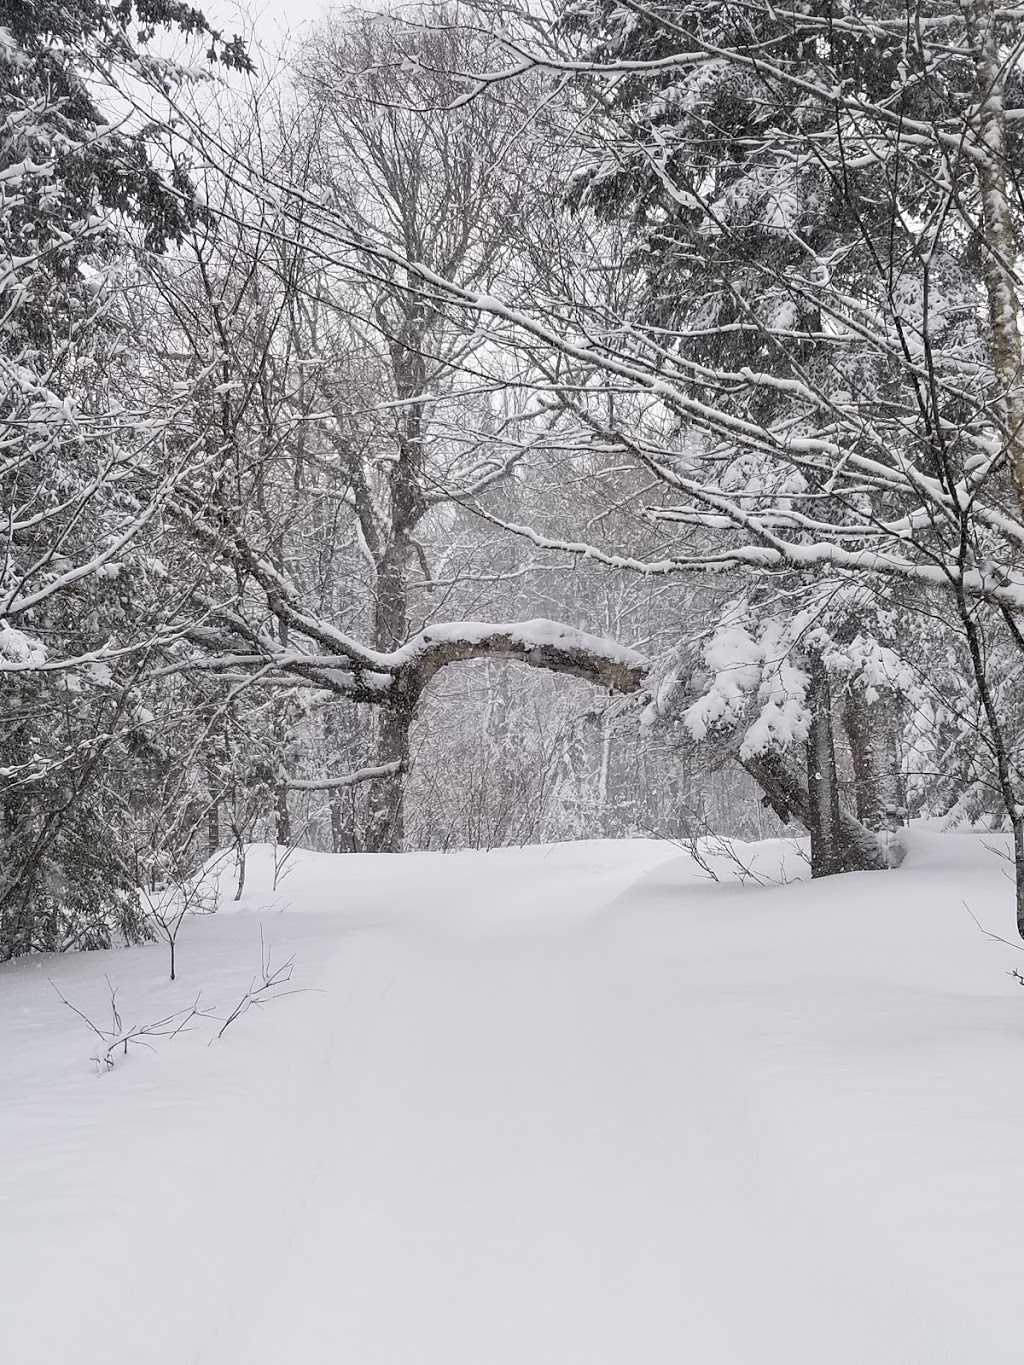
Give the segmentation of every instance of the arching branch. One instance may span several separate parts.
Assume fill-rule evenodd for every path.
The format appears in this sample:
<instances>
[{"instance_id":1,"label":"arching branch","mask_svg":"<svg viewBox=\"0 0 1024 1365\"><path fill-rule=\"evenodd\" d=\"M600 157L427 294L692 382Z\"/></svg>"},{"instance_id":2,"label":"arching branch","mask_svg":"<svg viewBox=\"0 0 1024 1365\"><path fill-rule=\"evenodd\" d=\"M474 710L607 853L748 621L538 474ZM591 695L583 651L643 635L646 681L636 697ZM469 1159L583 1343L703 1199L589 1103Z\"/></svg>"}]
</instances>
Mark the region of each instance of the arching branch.
<instances>
[{"instance_id":1,"label":"arching branch","mask_svg":"<svg viewBox=\"0 0 1024 1365\"><path fill-rule=\"evenodd\" d=\"M646 680L649 665L638 652L605 639L550 620L538 619L519 623L491 623L469 622L435 625L420 632L391 656L397 667L393 687L398 705L413 703L436 673L450 664L480 659L507 660L583 679L610 692L629 693L639 690Z\"/></svg>"},{"instance_id":2,"label":"arching branch","mask_svg":"<svg viewBox=\"0 0 1024 1365\"><path fill-rule=\"evenodd\" d=\"M646 681L649 664L638 652L617 643L553 621L539 619L517 623L456 622L433 625L415 635L397 650L386 652L361 650L357 664L349 650L342 654L313 653L292 647L282 648L271 634L247 631L245 652L237 650L237 636L218 637L216 629L193 630L192 639L206 651L185 667L236 672L250 668L261 669L261 683L291 676L297 683L329 690L358 702L402 709L414 708L424 688L439 671L450 664L480 659L506 660L580 678L610 692L629 694L638 691ZM315 643L324 637L317 630Z\"/></svg>"}]
</instances>

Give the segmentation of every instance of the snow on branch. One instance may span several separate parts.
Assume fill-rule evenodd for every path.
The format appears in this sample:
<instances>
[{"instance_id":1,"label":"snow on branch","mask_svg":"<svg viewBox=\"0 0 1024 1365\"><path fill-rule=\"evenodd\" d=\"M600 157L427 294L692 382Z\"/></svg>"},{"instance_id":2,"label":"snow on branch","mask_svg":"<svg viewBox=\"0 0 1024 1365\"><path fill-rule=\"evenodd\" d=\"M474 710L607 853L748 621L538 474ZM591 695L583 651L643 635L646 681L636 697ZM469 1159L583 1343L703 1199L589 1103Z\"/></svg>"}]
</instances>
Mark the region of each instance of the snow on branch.
<instances>
[{"instance_id":1,"label":"snow on branch","mask_svg":"<svg viewBox=\"0 0 1024 1365\"><path fill-rule=\"evenodd\" d=\"M308 685L320 686L358 702L403 707L414 706L424 687L438 671L449 664L487 658L513 661L586 680L613 693L637 692L646 682L649 663L639 652L615 642L551 620L539 619L515 623L456 622L433 625L416 634L395 651L379 652L348 638L344 654L304 652L293 645L284 649L268 635L251 633L252 652L239 653L230 648L230 640L211 631L193 632L192 639L208 653L189 666L201 669L258 667L264 677L269 673L295 675ZM326 636L312 617L303 616L304 625L310 627L307 637L319 645ZM386 774L367 771L365 776L353 775L359 782ZM319 780L309 788L300 783L290 784L297 789L325 789ZM352 785L348 779L329 779L331 785ZM289 620L296 633L303 630L292 615Z\"/></svg>"},{"instance_id":2,"label":"snow on branch","mask_svg":"<svg viewBox=\"0 0 1024 1365\"><path fill-rule=\"evenodd\" d=\"M398 705L407 698L413 701L439 670L453 663L482 659L504 659L577 677L613 692L631 693L644 685L649 664L638 652L617 643L550 620L538 619L516 623L463 622L430 626L384 659L396 675L393 685Z\"/></svg>"},{"instance_id":3,"label":"snow on branch","mask_svg":"<svg viewBox=\"0 0 1024 1365\"><path fill-rule=\"evenodd\" d=\"M303 779L290 780L285 784L289 790L304 791L325 791L351 787L369 781L396 775L401 771L403 766L400 760L375 766L369 766L335 778Z\"/></svg>"}]
</instances>

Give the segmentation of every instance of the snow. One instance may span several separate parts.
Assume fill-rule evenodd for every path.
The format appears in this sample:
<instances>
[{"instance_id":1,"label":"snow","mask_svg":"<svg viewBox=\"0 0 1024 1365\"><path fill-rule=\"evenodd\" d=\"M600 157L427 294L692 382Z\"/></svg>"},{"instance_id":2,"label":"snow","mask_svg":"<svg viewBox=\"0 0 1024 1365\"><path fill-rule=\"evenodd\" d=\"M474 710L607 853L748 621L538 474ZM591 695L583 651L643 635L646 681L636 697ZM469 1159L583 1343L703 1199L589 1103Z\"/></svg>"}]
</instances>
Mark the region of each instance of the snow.
<instances>
[{"instance_id":1,"label":"snow","mask_svg":"<svg viewBox=\"0 0 1024 1365\"><path fill-rule=\"evenodd\" d=\"M12 626L5 620L0 620L0 669L4 664L25 665L23 664L37 665L45 662L46 657L45 649L42 644L18 629Z\"/></svg>"},{"instance_id":2,"label":"snow","mask_svg":"<svg viewBox=\"0 0 1024 1365\"><path fill-rule=\"evenodd\" d=\"M707 851L715 882L675 845L650 841L596 842L457 855L343 856L251 849L242 901L231 902L233 868L219 864L221 910L187 920L178 943L179 980L166 980L166 945L14 962L0 969L0 1329L4 1359L23 1365L249 1365L351 1361L363 1365L865 1365L1016 1364L1024 1348L1017 1293L1022 1278L1024 993L1007 973L1019 964L1001 837L914 830L902 870L806 882L799 850L782 842L736 847L748 877L721 851ZM95 1038L47 983L105 1027L112 983L125 1028L199 1003L224 1018L260 970L261 934L276 966L295 956L289 993L237 1020L218 1042L213 1018L95 1074ZM993 943L971 922L964 899L986 928L1012 941Z\"/></svg>"},{"instance_id":3,"label":"snow","mask_svg":"<svg viewBox=\"0 0 1024 1365\"><path fill-rule=\"evenodd\" d=\"M720 624L704 645L704 661L711 674L706 691L684 711L684 721L694 740L704 740L715 727L740 724L753 699L758 708L742 737L738 750L740 759L751 758L772 747L784 748L807 737L810 716L806 703L808 675L793 659L804 649L815 644L807 625L815 619L816 610L800 612L785 622L777 617L754 623L748 603L741 601L725 605Z\"/></svg>"},{"instance_id":4,"label":"snow","mask_svg":"<svg viewBox=\"0 0 1024 1365\"><path fill-rule=\"evenodd\" d=\"M374 658L389 667L398 667L415 658L432 645L446 643L476 645L498 636L507 636L513 643L528 649L541 649L553 647L565 650L581 650L612 662L632 667L645 665L646 661L637 651L606 638L597 636L557 622L541 618L522 622L496 623L467 621L431 625L395 651Z\"/></svg>"}]
</instances>

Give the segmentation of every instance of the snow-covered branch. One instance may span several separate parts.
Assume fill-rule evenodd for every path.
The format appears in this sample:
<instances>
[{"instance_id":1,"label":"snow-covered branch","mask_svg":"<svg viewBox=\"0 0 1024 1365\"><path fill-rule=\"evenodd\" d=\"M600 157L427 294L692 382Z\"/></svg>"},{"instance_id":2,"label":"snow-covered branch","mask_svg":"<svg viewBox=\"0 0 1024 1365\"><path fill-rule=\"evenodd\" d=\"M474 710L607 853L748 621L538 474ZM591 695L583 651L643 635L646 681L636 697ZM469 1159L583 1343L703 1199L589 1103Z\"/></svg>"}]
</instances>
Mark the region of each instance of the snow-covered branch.
<instances>
[{"instance_id":1,"label":"snow-covered branch","mask_svg":"<svg viewBox=\"0 0 1024 1365\"><path fill-rule=\"evenodd\" d=\"M365 767L347 774L331 778L301 779L289 779L286 784L289 790L310 792L339 790L359 785L363 783L397 775L402 765L398 761L389 763Z\"/></svg>"}]
</instances>

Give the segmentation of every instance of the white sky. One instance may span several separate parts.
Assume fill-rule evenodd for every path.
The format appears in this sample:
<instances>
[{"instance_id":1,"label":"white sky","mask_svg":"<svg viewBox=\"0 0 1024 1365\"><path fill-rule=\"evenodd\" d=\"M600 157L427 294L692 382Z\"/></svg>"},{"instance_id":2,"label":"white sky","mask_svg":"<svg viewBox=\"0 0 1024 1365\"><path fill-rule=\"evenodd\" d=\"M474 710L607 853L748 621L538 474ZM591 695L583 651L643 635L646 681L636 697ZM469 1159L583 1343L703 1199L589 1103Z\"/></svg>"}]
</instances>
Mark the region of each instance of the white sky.
<instances>
[{"instance_id":1,"label":"white sky","mask_svg":"<svg viewBox=\"0 0 1024 1365\"><path fill-rule=\"evenodd\" d=\"M351 8L352 4L332 4L331 0L252 0L252 4L241 4L236 0L192 0L213 25L229 36L239 32L246 36L254 32L258 42L269 49L278 49L289 34L296 35L304 27L334 9Z\"/></svg>"}]
</instances>

